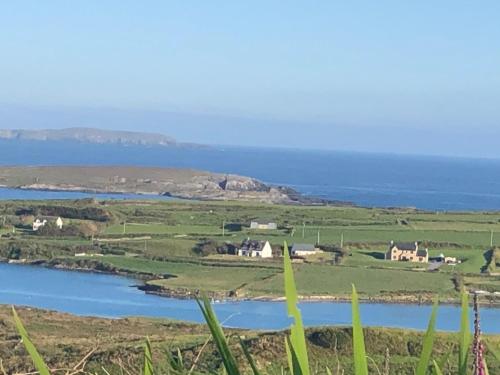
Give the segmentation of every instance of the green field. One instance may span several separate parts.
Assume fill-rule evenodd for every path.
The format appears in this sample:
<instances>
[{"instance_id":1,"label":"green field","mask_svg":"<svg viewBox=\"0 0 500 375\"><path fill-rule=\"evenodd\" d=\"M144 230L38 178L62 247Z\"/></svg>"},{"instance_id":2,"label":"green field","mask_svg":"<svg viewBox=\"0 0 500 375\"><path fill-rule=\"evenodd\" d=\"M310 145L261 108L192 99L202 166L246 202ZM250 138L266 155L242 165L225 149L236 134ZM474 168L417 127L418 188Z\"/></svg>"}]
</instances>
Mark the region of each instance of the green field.
<instances>
[{"instance_id":1,"label":"green field","mask_svg":"<svg viewBox=\"0 0 500 375\"><path fill-rule=\"evenodd\" d=\"M304 265L297 265L294 270L299 294L306 295L336 295L345 296L349 295L353 282L360 293L370 296L374 296L385 292L402 293L422 292L423 291L446 295L453 293L453 285L450 279L450 275L445 273L433 273L427 274L423 272L400 269L376 269L361 267L331 266L323 265L308 264ZM282 293L284 281L282 274L277 274L275 277L249 285L249 289L255 294L276 295Z\"/></svg>"},{"instance_id":2,"label":"green field","mask_svg":"<svg viewBox=\"0 0 500 375\"><path fill-rule=\"evenodd\" d=\"M104 257L92 258L94 262L101 262L126 272L171 276L149 282L170 289L195 291L200 290L228 293L236 290L240 296L263 296L278 297L283 294L281 260L252 260L226 254L209 253L202 257L196 249L206 241L212 241L217 247L227 243L237 247L245 238L269 240L277 252L284 242L317 243L328 246L343 246L344 256L334 265L335 253L326 253L312 257L304 264L295 265L300 291L303 296L343 296L349 292L351 284L356 284L362 296L387 298L407 292L413 296L436 293L455 298L461 285L471 288L486 288L493 291L500 290L498 277L483 272L488 264L486 253L492 243L500 243L500 212L433 213L408 209L374 209L350 207L322 206L311 207L270 205L234 202L159 201L137 202L110 201L106 202L17 202L0 202L0 208L6 217L6 226L0 230L0 256L39 259L63 259L73 262L75 252L102 253ZM54 237L37 235L30 232L16 212L27 207L38 212L48 208L71 212L74 216L68 224L80 225L90 220L76 216L79 212L96 212L107 221L97 223L98 231L90 235ZM443 266L435 272L429 272L427 264L384 261L384 254L390 240L399 241L419 241L430 249L430 257L442 254L460 259L460 264ZM276 221L278 230L250 230L249 225L252 220ZM9 234L12 225L17 226L16 235Z\"/></svg>"}]
</instances>

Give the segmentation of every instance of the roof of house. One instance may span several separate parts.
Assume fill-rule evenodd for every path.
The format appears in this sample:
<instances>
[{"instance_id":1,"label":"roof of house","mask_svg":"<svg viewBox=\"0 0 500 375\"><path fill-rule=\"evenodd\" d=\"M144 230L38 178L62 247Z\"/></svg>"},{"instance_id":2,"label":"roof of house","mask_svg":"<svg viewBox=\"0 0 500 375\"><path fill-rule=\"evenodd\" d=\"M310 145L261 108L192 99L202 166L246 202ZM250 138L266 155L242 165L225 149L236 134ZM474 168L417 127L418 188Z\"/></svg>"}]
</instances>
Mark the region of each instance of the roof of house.
<instances>
[{"instance_id":1,"label":"roof of house","mask_svg":"<svg viewBox=\"0 0 500 375\"><path fill-rule=\"evenodd\" d=\"M261 251L264 247L267 241L251 240L247 239L242 242L241 246L241 250L248 251Z\"/></svg>"},{"instance_id":2,"label":"roof of house","mask_svg":"<svg viewBox=\"0 0 500 375\"><path fill-rule=\"evenodd\" d=\"M416 254L416 256L421 257L425 257L429 254L428 253L427 249L419 249Z\"/></svg>"},{"instance_id":3,"label":"roof of house","mask_svg":"<svg viewBox=\"0 0 500 375\"><path fill-rule=\"evenodd\" d=\"M297 251L315 251L315 246L311 244L293 244L292 248L292 252Z\"/></svg>"},{"instance_id":4,"label":"roof of house","mask_svg":"<svg viewBox=\"0 0 500 375\"><path fill-rule=\"evenodd\" d=\"M392 243L391 241L391 248L397 247L400 250L407 250L416 251L418 248L418 244L415 242L396 242Z\"/></svg>"},{"instance_id":5,"label":"roof of house","mask_svg":"<svg viewBox=\"0 0 500 375\"><path fill-rule=\"evenodd\" d=\"M272 220L261 220L263 219L259 220L255 219L250 221L252 222L262 224L275 224L276 222Z\"/></svg>"}]
</instances>

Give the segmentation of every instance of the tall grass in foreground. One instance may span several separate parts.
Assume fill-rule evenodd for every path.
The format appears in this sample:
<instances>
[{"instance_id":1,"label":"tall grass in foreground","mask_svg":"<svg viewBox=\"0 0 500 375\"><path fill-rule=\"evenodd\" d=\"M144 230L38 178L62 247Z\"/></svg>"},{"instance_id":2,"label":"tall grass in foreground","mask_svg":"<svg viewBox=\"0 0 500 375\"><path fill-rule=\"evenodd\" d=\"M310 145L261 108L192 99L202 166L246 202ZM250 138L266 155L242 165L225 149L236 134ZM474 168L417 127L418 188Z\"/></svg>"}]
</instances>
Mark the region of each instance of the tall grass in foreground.
<instances>
[{"instance_id":1,"label":"tall grass in foreground","mask_svg":"<svg viewBox=\"0 0 500 375\"><path fill-rule=\"evenodd\" d=\"M286 242L284 248L284 287L288 314L293 320L289 333L286 337L284 343L287 355L288 368L282 370L282 375L310 375L311 371L306 343L305 334L301 313L298 307L298 296L294 278L292 265ZM204 317L224 367L223 374L228 375L242 375L242 367L229 345L220 323L207 297L197 301ZM489 375L485 361L480 350L474 352L474 366L471 370L468 366L468 360L471 344L471 334L469 329L468 298L467 292L463 292L461 298L461 322L458 337L459 354L457 360L458 375ZM436 298L426 332L423 339L421 354L417 366L414 370L416 375L441 375L443 366L448 357L438 362L432 358L432 352L435 336L435 329L438 306L438 301ZM357 291L353 284L352 291L352 305L353 363L355 375L369 375L369 370L361 321ZM13 314L16 327L24 345L38 373L42 375L50 375L51 372L34 346L16 312L13 307ZM175 358L168 358L169 374L180 375L192 375L196 361L188 371L184 366L180 350ZM149 339L146 339L144 347L144 359L142 375L160 375L155 370ZM246 361L253 374L258 375L262 374L241 338L240 345ZM382 373L377 367L374 374L381 375L389 375L388 361ZM66 372L66 374L91 374L82 368L77 372ZM328 367L323 371L328 375L340 375L340 370L334 374ZM480 340L480 331L476 330L475 341L477 347ZM102 374L110 374L104 367ZM497 357L498 353L492 353Z\"/></svg>"}]
</instances>

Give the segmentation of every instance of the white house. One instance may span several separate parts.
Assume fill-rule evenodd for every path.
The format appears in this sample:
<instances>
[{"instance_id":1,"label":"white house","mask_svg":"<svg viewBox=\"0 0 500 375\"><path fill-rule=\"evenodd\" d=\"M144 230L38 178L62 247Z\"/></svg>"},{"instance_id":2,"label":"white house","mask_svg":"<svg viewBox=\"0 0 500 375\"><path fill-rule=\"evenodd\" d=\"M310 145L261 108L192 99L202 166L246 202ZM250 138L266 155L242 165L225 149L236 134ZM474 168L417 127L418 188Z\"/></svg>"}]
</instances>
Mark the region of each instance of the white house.
<instances>
[{"instance_id":1,"label":"white house","mask_svg":"<svg viewBox=\"0 0 500 375\"><path fill-rule=\"evenodd\" d=\"M32 227L33 231L37 231L39 228L44 226L47 222L47 220L40 221L42 220L38 219L37 219L33 222Z\"/></svg>"},{"instance_id":2,"label":"white house","mask_svg":"<svg viewBox=\"0 0 500 375\"><path fill-rule=\"evenodd\" d=\"M320 249L311 244L294 244L292 247L291 251L291 255L298 256L307 256L315 254L322 252Z\"/></svg>"},{"instance_id":3,"label":"white house","mask_svg":"<svg viewBox=\"0 0 500 375\"><path fill-rule=\"evenodd\" d=\"M63 225L63 221L61 217L58 217L56 221L56 226L60 229L62 229Z\"/></svg>"},{"instance_id":4,"label":"white house","mask_svg":"<svg viewBox=\"0 0 500 375\"><path fill-rule=\"evenodd\" d=\"M269 230L276 230L277 228L277 224L274 222L263 223L256 221L252 221L250 225L250 229Z\"/></svg>"},{"instance_id":5,"label":"white house","mask_svg":"<svg viewBox=\"0 0 500 375\"><path fill-rule=\"evenodd\" d=\"M269 241L264 241L252 240L248 239L243 241L240 247L237 252L238 256L258 257L265 258L269 258L273 257L272 248Z\"/></svg>"}]
</instances>

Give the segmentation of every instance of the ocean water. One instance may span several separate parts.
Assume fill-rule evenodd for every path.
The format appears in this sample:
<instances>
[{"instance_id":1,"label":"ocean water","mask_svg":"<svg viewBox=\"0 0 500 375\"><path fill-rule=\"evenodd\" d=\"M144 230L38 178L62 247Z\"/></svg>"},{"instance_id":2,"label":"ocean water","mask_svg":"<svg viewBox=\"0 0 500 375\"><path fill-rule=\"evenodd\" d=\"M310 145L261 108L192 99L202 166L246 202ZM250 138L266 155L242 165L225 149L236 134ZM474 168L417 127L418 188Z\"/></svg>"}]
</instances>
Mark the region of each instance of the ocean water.
<instances>
[{"instance_id":1,"label":"ocean water","mask_svg":"<svg viewBox=\"0 0 500 375\"><path fill-rule=\"evenodd\" d=\"M98 316L115 318L129 316L161 317L203 323L203 317L195 301L182 299L168 298L145 294L132 286L140 282L127 278L109 275L50 269L34 266L0 263L0 304L9 304L29 306L50 309L85 316ZM238 302L215 303L214 307L220 320L227 326L252 329L271 330L288 328L291 322L286 313L285 302L251 301ZM364 326L381 326L407 328L425 330L431 311L430 305L363 303L360 308ZM338 325L351 325L351 307L349 303L331 302L303 302L300 306L306 326ZM448 331L458 331L460 323L460 308L456 306L440 306L438 314L437 329ZM496 334L500 333L500 309L482 307L481 312L481 327L484 333Z\"/></svg>"},{"instance_id":2,"label":"ocean water","mask_svg":"<svg viewBox=\"0 0 500 375\"><path fill-rule=\"evenodd\" d=\"M106 145L92 145L73 142L0 141L0 165L129 165L192 168L224 173L232 173L255 177L267 183L290 186L305 194L336 200L351 202L361 206L386 207L403 206L434 210L500 210L500 160L493 160L355 153L326 151L313 151L215 146L208 148L176 148Z\"/></svg>"},{"instance_id":3,"label":"ocean water","mask_svg":"<svg viewBox=\"0 0 500 375\"><path fill-rule=\"evenodd\" d=\"M132 194L108 193L93 193L85 192L63 191L33 190L10 188L6 188L0 187L0 200L44 200L73 199L95 198L105 200L142 200L146 199L161 200L176 200L176 198L158 195Z\"/></svg>"}]
</instances>

